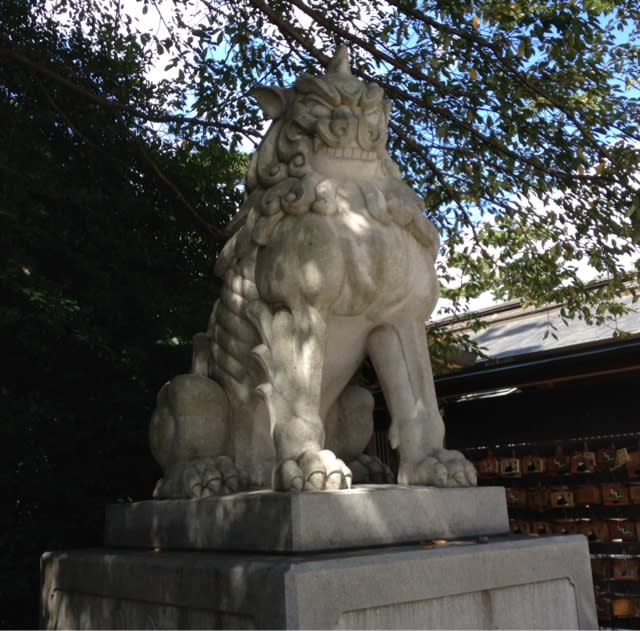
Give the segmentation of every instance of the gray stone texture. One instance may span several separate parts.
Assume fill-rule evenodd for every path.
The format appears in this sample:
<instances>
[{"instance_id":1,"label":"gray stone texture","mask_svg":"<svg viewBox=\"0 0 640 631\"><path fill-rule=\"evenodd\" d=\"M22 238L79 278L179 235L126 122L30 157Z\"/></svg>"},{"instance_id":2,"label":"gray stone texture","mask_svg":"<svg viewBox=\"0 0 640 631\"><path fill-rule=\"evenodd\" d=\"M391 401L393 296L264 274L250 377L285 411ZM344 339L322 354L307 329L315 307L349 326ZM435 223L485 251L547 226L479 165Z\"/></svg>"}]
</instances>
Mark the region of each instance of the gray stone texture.
<instances>
[{"instance_id":1,"label":"gray stone texture","mask_svg":"<svg viewBox=\"0 0 640 631\"><path fill-rule=\"evenodd\" d=\"M223 284L210 316L207 331L195 336L191 374L178 375L160 389L150 426L150 448L163 473L154 490L155 499L196 499L254 488L271 488L285 492L347 489L354 483L388 481L390 474L379 462L363 461L362 455L373 434L373 398L369 391L350 382L367 355L374 366L392 417L388 440L399 456L397 479L402 484L454 487L476 486L477 476L473 465L458 451L444 449L445 428L438 407L424 322L438 301L439 285L435 266L440 236L427 216L423 199L407 184L386 148L390 108L379 85L360 81L351 71L346 45L340 47L321 76L303 75L288 88L257 86L251 91L271 124L250 162L245 181L246 198L227 228L228 239L217 260L214 271Z\"/></svg>"},{"instance_id":2,"label":"gray stone texture","mask_svg":"<svg viewBox=\"0 0 640 631\"><path fill-rule=\"evenodd\" d=\"M364 485L349 490L296 493L260 491L196 500L156 500L108 506L106 515L105 542L107 546L278 552L302 552L415 542L428 539L450 539L507 533L509 529L504 491L503 487L481 487L445 489L426 487L405 487L393 485Z\"/></svg>"},{"instance_id":3,"label":"gray stone texture","mask_svg":"<svg viewBox=\"0 0 640 631\"><path fill-rule=\"evenodd\" d=\"M171 551L93 550L44 554L42 561L42 627L54 629L71 628L221 628L344 629L367 628L392 629L597 629L587 541L583 536L554 536L535 538L505 536L486 543L453 542L438 546L408 545L375 549L282 555Z\"/></svg>"}]
</instances>

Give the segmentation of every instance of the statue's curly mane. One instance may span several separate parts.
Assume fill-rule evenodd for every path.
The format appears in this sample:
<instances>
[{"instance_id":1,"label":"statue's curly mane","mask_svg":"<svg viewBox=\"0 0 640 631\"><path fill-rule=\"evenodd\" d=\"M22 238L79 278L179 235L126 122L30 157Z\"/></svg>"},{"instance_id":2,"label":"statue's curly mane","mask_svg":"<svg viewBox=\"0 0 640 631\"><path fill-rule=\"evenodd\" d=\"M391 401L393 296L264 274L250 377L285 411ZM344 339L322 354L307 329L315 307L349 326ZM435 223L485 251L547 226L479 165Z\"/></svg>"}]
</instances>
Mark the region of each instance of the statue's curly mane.
<instances>
[{"instance_id":1,"label":"statue's curly mane","mask_svg":"<svg viewBox=\"0 0 640 631\"><path fill-rule=\"evenodd\" d=\"M330 159L344 160L355 152L366 160L377 160L378 176L372 179L352 178L360 186L366 209L373 218L383 224L395 223L410 231L419 242L430 249L438 250L438 236L433 226L423 215L424 206L413 190L402 181L399 169L385 149L390 108L379 85L360 82L343 68L330 68L327 75L319 77L304 75L290 89L268 89L271 101L263 108L275 119L251 160L246 179L246 198L238 213L226 229L230 237L216 264L216 274L222 277L233 261L244 256L253 247L267 244L274 228L285 215L300 215L311 212L329 216L338 210L336 194L340 186L338 179L319 172L313 165L313 154L325 150ZM357 149L341 149L341 139L346 123L339 117L355 108L361 118L351 131Z\"/></svg>"}]
</instances>

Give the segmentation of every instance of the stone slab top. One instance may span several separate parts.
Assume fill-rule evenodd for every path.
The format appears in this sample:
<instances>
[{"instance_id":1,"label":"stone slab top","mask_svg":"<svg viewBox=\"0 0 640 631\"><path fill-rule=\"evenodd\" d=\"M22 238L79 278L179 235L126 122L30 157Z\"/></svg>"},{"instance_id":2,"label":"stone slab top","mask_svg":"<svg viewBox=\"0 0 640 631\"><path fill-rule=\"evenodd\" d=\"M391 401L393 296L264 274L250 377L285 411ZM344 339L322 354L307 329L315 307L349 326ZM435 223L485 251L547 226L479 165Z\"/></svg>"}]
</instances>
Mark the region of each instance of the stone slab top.
<instances>
[{"instance_id":1,"label":"stone slab top","mask_svg":"<svg viewBox=\"0 0 640 631\"><path fill-rule=\"evenodd\" d=\"M448 540L505 534L509 529L505 496L503 487L442 488L390 485L360 485L348 490L294 493L274 492L269 490L248 492L198 500L154 500L107 506L105 529L105 545L119 547L288 553L357 548L410 543L426 540Z\"/></svg>"}]
</instances>

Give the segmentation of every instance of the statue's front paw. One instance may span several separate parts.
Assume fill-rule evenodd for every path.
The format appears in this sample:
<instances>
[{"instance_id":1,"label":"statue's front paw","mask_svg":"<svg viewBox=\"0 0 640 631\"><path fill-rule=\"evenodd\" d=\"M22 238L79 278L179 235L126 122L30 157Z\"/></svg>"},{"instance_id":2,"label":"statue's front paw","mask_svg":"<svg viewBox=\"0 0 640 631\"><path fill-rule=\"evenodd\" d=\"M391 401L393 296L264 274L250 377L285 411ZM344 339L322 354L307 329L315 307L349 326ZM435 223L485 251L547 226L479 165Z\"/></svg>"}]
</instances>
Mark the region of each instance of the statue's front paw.
<instances>
[{"instance_id":1,"label":"statue's front paw","mask_svg":"<svg viewBox=\"0 0 640 631\"><path fill-rule=\"evenodd\" d=\"M197 499L234 493L242 489L243 484L239 472L231 459L224 456L216 457L202 457L175 464L167 469L164 476L157 484L153 495L155 499L170 498L182 498Z\"/></svg>"},{"instance_id":2,"label":"statue's front paw","mask_svg":"<svg viewBox=\"0 0 640 631\"><path fill-rule=\"evenodd\" d=\"M423 459L414 463L405 463L400 466L398 477L398 483L408 485L422 485L442 487L465 487L477 485L477 474L473 465L458 451L435 448L426 450Z\"/></svg>"},{"instance_id":3,"label":"statue's front paw","mask_svg":"<svg viewBox=\"0 0 640 631\"><path fill-rule=\"evenodd\" d=\"M304 452L298 459L286 459L280 462L274 470L273 481L273 489L277 491L304 491L337 490L350 488L352 475L348 467L329 450Z\"/></svg>"}]
</instances>

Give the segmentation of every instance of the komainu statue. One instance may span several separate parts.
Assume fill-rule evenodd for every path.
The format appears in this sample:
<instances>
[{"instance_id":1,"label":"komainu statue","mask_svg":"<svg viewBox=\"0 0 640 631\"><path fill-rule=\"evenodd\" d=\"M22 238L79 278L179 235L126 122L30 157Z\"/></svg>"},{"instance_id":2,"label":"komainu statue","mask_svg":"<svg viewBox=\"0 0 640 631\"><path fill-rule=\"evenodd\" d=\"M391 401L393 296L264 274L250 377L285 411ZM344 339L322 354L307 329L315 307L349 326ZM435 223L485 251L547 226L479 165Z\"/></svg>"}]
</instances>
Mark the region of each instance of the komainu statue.
<instances>
[{"instance_id":1,"label":"komainu statue","mask_svg":"<svg viewBox=\"0 0 640 631\"><path fill-rule=\"evenodd\" d=\"M369 391L348 384L367 354L373 362L391 412L390 444L399 452L399 484L467 487L476 483L475 469L459 452L443 449L444 427L437 405L423 321L436 305L439 284L433 267L440 241L435 227L423 216L424 204L402 178L386 149L389 106L379 85L363 83L351 74L345 48L339 49L323 77L304 75L289 89L258 87L254 94L272 124L252 159L246 179L246 199L227 229L230 236L216 263L215 272L225 281L221 295L214 305L206 334L195 335L192 374L178 376L160 390L150 429L151 450L165 473L155 488L154 497L203 497L269 486L278 491L336 490L350 488L352 481L389 482L389 470L363 452L373 433L373 400Z\"/></svg>"}]
</instances>

